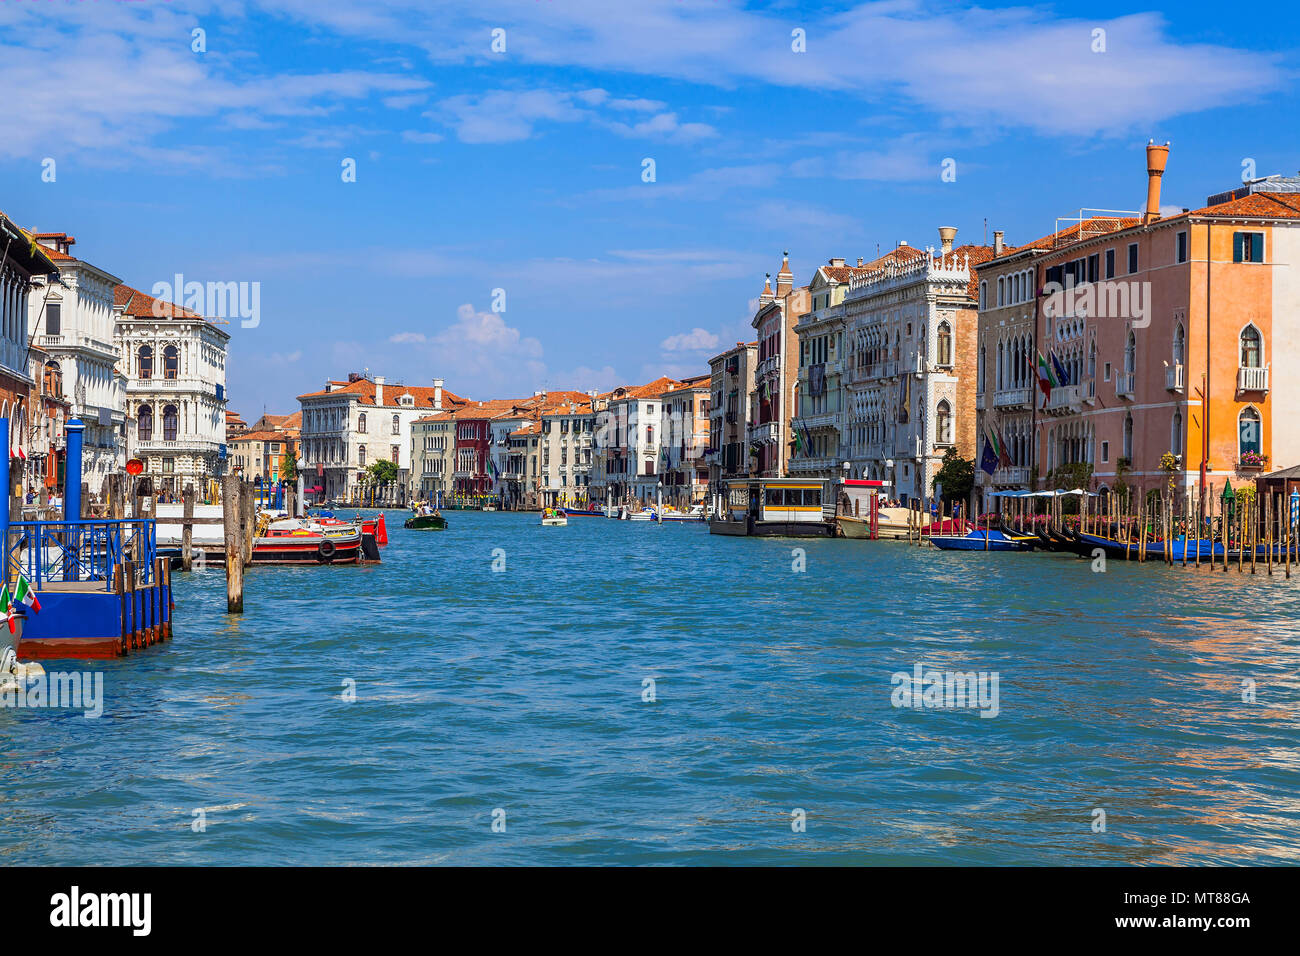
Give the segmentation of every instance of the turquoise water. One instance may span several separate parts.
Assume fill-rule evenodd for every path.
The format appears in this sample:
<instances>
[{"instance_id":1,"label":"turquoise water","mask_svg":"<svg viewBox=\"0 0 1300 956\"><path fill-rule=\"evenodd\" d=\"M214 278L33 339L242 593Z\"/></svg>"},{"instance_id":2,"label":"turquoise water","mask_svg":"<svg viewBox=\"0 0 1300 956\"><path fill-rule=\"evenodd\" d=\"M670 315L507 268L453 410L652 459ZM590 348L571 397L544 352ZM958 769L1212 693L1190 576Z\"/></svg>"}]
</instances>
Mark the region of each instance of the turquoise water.
<instances>
[{"instance_id":1,"label":"turquoise water","mask_svg":"<svg viewBox=\"0 0 1300 956\"><path fill-rule=\"evenodd\" d=\"M0 711L0 846L5 864L643 864L973 864L1294 863L1300 804L1297 704L1300 700L1299 580L1112 563L1099 574L1085 561L1057 555L943 553L884 542L723 538L703 528L574 518L567 528L540 528L537 515L450 512L448 532L404 532L397 514L379 567L250 570L243 618L226 617L221 570L176 576L176 640L104 665L106 713L96 720L66 710ZM891 673L925 667L999 674L999 712L891 707ZM1256 702L1242 702L1242 680L1255 680ZM1105 811L1106 832L1093 832L1096 808ZM493 832L494 810L504 810L505 832Z\"/></svg>"}]
</instances>

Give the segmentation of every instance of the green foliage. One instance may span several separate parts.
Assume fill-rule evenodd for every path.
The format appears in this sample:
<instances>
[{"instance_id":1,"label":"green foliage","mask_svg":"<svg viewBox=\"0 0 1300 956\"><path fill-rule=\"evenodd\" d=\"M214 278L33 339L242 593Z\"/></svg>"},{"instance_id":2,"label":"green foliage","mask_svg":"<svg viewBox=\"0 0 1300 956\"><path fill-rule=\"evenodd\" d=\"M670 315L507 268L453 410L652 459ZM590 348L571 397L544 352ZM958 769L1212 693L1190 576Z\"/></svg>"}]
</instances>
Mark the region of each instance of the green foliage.
<instances>
[{"instance_id":1,"label":"green foliage","mask_svg":"<svg viewBox=\"0 0 1300 956\"><path fill-rule=\"evenodd\" d=\"M396 481L398 477L398 466L388 459L381 459L372 463L366 470L368 481L373 484L380 485Z\"/></svg>"},{"instance_id":2,"label":"green foliage","mask_svg":"<svg viewBox=\"0 0 1300 956\"><path fill-rule=\"evenodd\" d=\"M955 448L949 448L933 481L933 485L942 485L944 501L950 503L956 501L965 502L969 497L974 481L974 461L960 457Z\"/></svg>"},{"instance_id":3,"label":"green foliage","mask_svg":"<svg viewBox=\"0 0 1300 956\"><path fill-rule=\"evenodd\" d=\"M286 451L280 460L279 473L280 479L288 483L292 483L296 482L298 476L295 456Z\"/></svg>"}]
</instances>

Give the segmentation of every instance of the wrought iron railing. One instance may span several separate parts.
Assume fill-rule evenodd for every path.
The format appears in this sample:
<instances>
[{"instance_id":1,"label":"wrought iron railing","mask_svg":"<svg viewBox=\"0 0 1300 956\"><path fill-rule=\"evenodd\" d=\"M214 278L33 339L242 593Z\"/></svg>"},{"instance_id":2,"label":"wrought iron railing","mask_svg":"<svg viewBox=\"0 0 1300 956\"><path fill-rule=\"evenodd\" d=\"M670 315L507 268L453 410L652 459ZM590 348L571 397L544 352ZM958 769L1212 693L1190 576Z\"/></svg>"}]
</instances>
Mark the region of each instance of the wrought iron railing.
<instances>
[{"instance_id":1,"label":"wrought iron railing","mask_svg":"<svg viewBox=\"0 0 1300 956\"><path fill-rule=\"evenodd\" d=\"M153 584L155 561L157 556L156 523L153 519L135 518L72 522L58 521L20 521L9 524L9 539L4 546L10 572L22 572L39 591L43 584L61 582L102 582L106 591L114 588L114 568L129 561L134 565L138 584Z\"/></svg>"}]
</instances>

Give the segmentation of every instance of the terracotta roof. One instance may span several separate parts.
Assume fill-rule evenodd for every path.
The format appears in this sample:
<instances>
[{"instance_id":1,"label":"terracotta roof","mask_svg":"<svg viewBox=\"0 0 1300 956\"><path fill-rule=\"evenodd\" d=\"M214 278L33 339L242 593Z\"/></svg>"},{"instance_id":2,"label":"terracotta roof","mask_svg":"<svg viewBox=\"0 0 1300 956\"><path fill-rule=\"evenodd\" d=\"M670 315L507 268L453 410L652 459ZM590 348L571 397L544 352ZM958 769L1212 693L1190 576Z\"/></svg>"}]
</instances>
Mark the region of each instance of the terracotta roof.
<instances>
[{"instance_id":1,"label":"terracotta roof","mask_svg":"<svg viewBox=\"0 0 1300 956\"><path fill-rule=\"evenodd\" d=\"M1214 206L1208 206L1182 215L1191 216L1203 216L1210 215L1230 217L1300 219L1300 198L1295 194L1263 192L1252 193ZM1179 216L1169 217L1169 219L1182 218Z\"/></svg>"},{"instance_id":2,"label":"terracotta roof","mask_svg":"<svg viewBox=\"0 0 1300 956\"><path fill-rule=\"evenodd\" d=\"M287 442L297 440L290 437L285 432L269 431L258 431L254 432L250 431L231 438L229 442L234 443L248 441Z\"/></svg>"},{"instance_id":3,"label":"terracotta roof","mask_svg":"<svg viewBox=\"0 0 1300 956\"><path fill-rule=\"evenodd\" d=\"M54 263L56 252L35 241L32 235L0 211L0 231L16 234L19 244L9 248L9 256L16 260L21 259L30 264L27 269L34 273L54 274L58 270ZM71 258L57 253L63 259Z\"/></svg>"},{"instance_id":4,"label":"terracotta roof","mask_svg":"<svg viewBox=\"0 0 1300 956\"><path fill-rule=\"evenodd\" d=\"M360 404L375 406L376 383L371 380L362 378L352 382L330 382L332 388L298 396L299 400L338 394L347 394L356 395ZM385 407L399 408L396 402L398 397L408 393L413 397L416 407L427 407L433 405L435 390L434 386L409 386L398 383L384 383ZM441 394L443 405L464 405L468 400L443 388Z\"/></svg>"},{"instance_id":5,"label":"terracotta roof","mask_svg":"<svg viewBox=\"0 0 1300 956\"><path fill-rule=\"evenodd\" d=\"M135 317L152 318L161 317L191 319L205 321L203 316L168 301L157 299L121 283L114 288L114 305L122 307L123 315Z\"/></svg>"}]
</instances>

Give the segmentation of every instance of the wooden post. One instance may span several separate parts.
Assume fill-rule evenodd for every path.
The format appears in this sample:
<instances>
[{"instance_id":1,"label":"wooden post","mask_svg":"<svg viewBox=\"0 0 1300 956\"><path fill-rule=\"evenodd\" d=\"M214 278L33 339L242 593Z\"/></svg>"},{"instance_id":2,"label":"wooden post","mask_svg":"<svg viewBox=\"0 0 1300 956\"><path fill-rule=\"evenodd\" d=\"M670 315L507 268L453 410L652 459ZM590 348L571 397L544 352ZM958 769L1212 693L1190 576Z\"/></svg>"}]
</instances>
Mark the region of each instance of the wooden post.
<instances>
[{"instance_id":1,"label":"wooden post","mask_svg":"<svg viewBox=\"0 0 1300 956\"><path fill-rule=\"evenodd\" d=\"M243 560L242 525L240 521L241 495L241 481L237 475L226 475L222 481L222 494L223 524L228 613L243 614Z\"/></svg>"},{"instance_id":2,"label":"wooden post","mask_svg":"<svg viewBox=\"0 0 1300 956\"><path fill-rule=\"evenodd\" d=\"M195 503L194 498L194 489L192 484L185 484L183 491L183 514L181 548L182 554L182 569L187 573L192 570L193 531L193 523Z\"/></svg>"},{"instance_id":3,"label":"wooden post","mask_svg":"<svg viewBox=\"0 0 1300 956\"><path fill-rule=\"evenodd\" d=\"M240 518L242 537L242 546L241 555L242 561L245 566L251 562L256 516L256 509L254 503L254 487L249 483L241 481Z\"/></svg>"},{"instance_id":4,"label":"wooden post","mask_svg":"<svg viewBox=\"0 0 1300 956\"><path fill-rule=\"evenodd\" d=\"M127 642L129 647L134 649L139 647L139 630L138 609L136 603L136 581L135 564L131 561L125 561L123 571L125 581L124 598L124 616L129 617L129 625L127 629Z\"/></svg>"},{"instance_id":5,"label":"wooden post","mask_svg":"<svg viewBox=\"0 0 1300 956\"><path fill-rule=\"evenodd\" d=\"M127 608L125 600L125 586L124 569L122 564L114 564L113 581L114 590L119 600L119 605L121 613L121 629L119 655L125 655L129 650L129 635L127 623Z\"/></svg>"}]
</instances>

